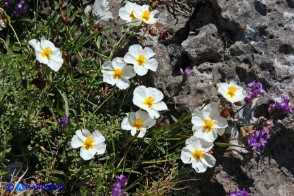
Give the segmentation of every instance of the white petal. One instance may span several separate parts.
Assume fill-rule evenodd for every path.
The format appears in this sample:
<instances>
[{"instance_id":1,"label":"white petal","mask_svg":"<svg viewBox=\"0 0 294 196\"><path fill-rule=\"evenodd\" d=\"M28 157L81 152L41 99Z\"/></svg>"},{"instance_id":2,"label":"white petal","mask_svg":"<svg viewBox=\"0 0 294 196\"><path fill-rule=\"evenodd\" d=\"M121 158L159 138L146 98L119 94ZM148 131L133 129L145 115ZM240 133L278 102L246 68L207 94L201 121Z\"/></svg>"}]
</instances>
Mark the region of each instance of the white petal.
<instances>
[{"instance_id":1,"label":"white petal","mask_svg":"<svg viewBox=\"0 0 294 196\"><path fill-rule=\"evenodd\" d=\"M118 81L116 84L117 87L122 90L127 89L130 85L130 84L129 80L125 78L122 78L119 80Z\"/></svg>"},{"instance_id":2,"label":"white petal","mask_svg":"<svg viewBox=\"0 0 294 196\"><path fill-rule=\"evenodd\" d=\"M124 118L121 124L121 129L126 130L131 130L132 128L132 127L129 122L129 117L128 116Z\"/></svg>"},{"instance_id":3,"label":"white petal","mask_svg":"<svg viewBox=\"0 0 294 196\"><path fill-rule=\"evenodd\" d=\"M53 71L57 72L62 66L63 62L63 60L61 56L55 56L51 55L51 59L49 61L47 65L49 66L47 67L50 67Z\"/></svg>"},{"instance_id":4,"label":"white petal","mask_svg":"<svg viewBox=\"0 0 294 196\"><path fill-rule=\"evenodd\" d=\"M137 134L137 129L133 127L131 129L131 135L134 136Z\"/></svg>"},{"instance_id":5,"label":"white petal","mask_svg":"<svg viewBox=\"0 0 294 196\"><path fill-rule=\"evenodd\" d=\"M144 56L148 59L152 58L155 54L151 48L147 47L145 47L142 52Z\"/></svg>"},{"instance_id":6,"label":"white petal","mask_svg":"<svg viewBox=\"0 0 294 196\"><path fill-rule=\"evenodd\" d=\"M181 160L184 162L182 163L188 164L192 162L192 152L186 147L184 147L181 152Z\"/></svg>"},{"instance_id":7,"label":"white petal","mask_svg":"<svg viewBox=\"0 0 294 196\"><path fill-rule=\"evenodd\" d=\"M37 53L41 53L42 50L40 46L40 42L35 39L33 39L28 42L32 47L33 47L36 52Z\"/></svg>"},{"instance_id":8,"label":"white petal","mask_svg":"<svg viewBox=\"0 0 294 196\"><path fill-rule=\"evenodd\" d=\"M111 72L107 71L109 72L104 71L103 74L103 82L105 82L112 85L115 85L116 81L116 80L113 76L112 70Z\"/></svg>"},{"instance_id":9,"label":"white petal","mask_svg":"<svg viewBox=\"0 0 294 196\"><path fill-rule=\"evenodd\" d=\"M55 48L54 44L50 41L45 39L43 36L41 39L40 45L43 50L45 47L48 47L53 51Z\"/></svg>"},{"instance_id":10,"label":"white petal","mask_svg":"<svg viewBox=\"0 0 294 196\"><path fill-rule=\"evenodd\" d=\"M74 135L72 138L71 143L71 147L74 148L80 148L82 146L83 142L81 139L79 139L77 135Z\"/></svg>"},{"instance_id":11,"label":"white petal","mask_svg":"<svg viewBox=\"0 0 294 196\"><path fill-rule=\"evenodd\" d=\"M134 104L138 106L138 107L142 107L140 106L144 104L143 103L144 100L147 96L147 88L144 86L139 86L137 87L136 87L133 93L134 97L133 95L133 100Z\"/></svg>"},{"instance_id":12,"label":"white petal","mask_svg":"<svg viewBox=\"0 0 294 196\"><path fill-rule=\"evenodd\" d=\"M129 79L135 76L136 74L133 69L133 66L128 66L130 65L126 66L122 69L123 73L123 76L128 79Z\"/></svg>"},{"instance_id":13,"label":"white petal","mask_svg":"<svg viewBox=\"0 0 294 196\"><path fill-rule=\"evenodd\" d=\"M96 154L99 155L104 154L106 150L106 145L103 141L102 143L100 143L94 146L94 147L96 150Z\"/></svg>"},{"instance_id":14,"label":"white petal","mask_svg":"<svg viewBox=\"0 0 294 196\"><path fill-rule=\"evenodd\" d=\"M82 129L82 132L83 136L87 137L91 137L92 135L90 131L86 129Z\"/></svg>"},{"instance_id":15,"label":"white petal","mask_svg":"<svg viewBox=\"0 0 294 196\"><path fill-rule=\"evenodd\" d=\"M95 142L95 144L103 143L105 141L105 137L102 135L100 131L96 130L92 133L93 138Z\"/></svg>"},{"instance_id":16,"label":"white petal","mask_svg":"<svg viewBox=\"0 0 294 196\"><path fill-rule=\"evenodd\" d=\"M199 127L203 127L203 125L205 121L204 117L202 113L198 111L194 111L192 115L192 117L191 121L194 126ZM202 131L202 128L201 129Z\"/></svg>"},{"instance_id":17,"label":"white petal","mask_svg":"<svg viewBox=\"0 0 294 196\"><path fill-rule=\"evenodd\" d=\"M123 58L119 57L117 57L112 60L112 65L114 69L119 68L119 69L123 69L126 65L126 64L123 60Z\"/></svg>"},{"instance_id":18,"label":"white petal","mask_svg":"<svg viewBox=\"0 0 294 196\"><path fill-rule=\"evenodd\" d=\"M83 135L82 130L77 130L75 133L80 140L83 141L87 138Z\"/></svg>"},{"instance_id":19,"label":"white petal","mask_svg":"<svg viewBox=\"0 0 294 196\"><path fill-rule=\"evenodd\" d=\"M158 67L158 63L156 59L152 58L152 59L147 60L145 65L143 66L146 68L151 70L155 72L156 71Z\"/></svg>"},{"instance_id":20,"label":"white petal","mask_svg":"<svg viewBox=\"0 0 294 196\"><path fill-rule=\"evenodd\" d=\"M146 129L145 128L141 128L139 133L137 137L139 138L143 138L144 137L146 133Z\"/></svg>"},{"instance_id":21,"label":"white petal","mask_svg":"<svg viewBox=\"0 0 294 196\"><path fill-rule=\"evenodd\" d=\"M159 118L160 116L159 112L151 109L148 109L147 111L150 117L153 118Z\"/></svg>"},{"instance_id":22,"label":"white petal","mask_svg":"<svg viewBox=\"0 0 294 196\"><path fill-rule=\"evenodd\" d=\"M193 134L194 136L200 138L209 142L211 142L215 141L215 140L217 137L217 135L212 133L214 132L213 131L209 132L203 131L198 131L196 130Z\"/></svg>"},{"instance_id":23,"label":"white petal","mask_svg":"<svg viewBox=\"0 0 294 196\"><path fill-rule=\"evenodd\" d=\"M153 107L154 110L161 111L168 110L168 108L166 104L162 101L161 102L155 103Z\"/></svg>"},{"instance_id":24,"label":"white petal","mask_svg":"<svg viewBox=\"0 0 294 196\"><path fill-rule=\"evenodd\" d=\"M201 161L207 165L209 167L213 167L215 165L216 161L216 160L211 154L205 153L204 156L203 160L202 158Z\"/></svg>"},{"instance_id":25,"label":"white petal","mask_svg":"<svg viewBox=\"0 0 294 196\"><path fill-rule=\"evenodd\" d=\"M127 53L126 53L123 60L124 60L124 62L135 65L139 64L136 62L136 57L132 54L129 52Z\"/></svg>"},{"instance_id":26,"label":"white petal","mask_svg":"<svg viewBox=\"0 0 294 196\"><path fill-rule=\"evenodd\" d=\"M207 166L202 163L203 162L197 161L199 162L193 161L192 164L193 169L194 168L197 173L202 173L206 171L207 170Z\"/></svg>"},{"instance_id":27,"label":"white petal","mask_svg":"<svg viewBox=\"0 0 294 196\"><path fill-rule=\"evenodd\" d=\"M98 151L94 148L91 149L91 148L87 150L86 148L82 147L81 146L80 155L84 160L88 160L92 159L97 152Z\"/></svg>"},{"instance_id":28,"label":"white petal","mask_svg":"<svg viewBox=\"0 0 294 196\"><path fill-rule=\"evenodd\" d=\"M130 46L128 51L135 57L140 56L138 55L142 54L142 50L143 50L142 46L138 44L133 44L135 45Z\"/></svg>"},{"instance_id":29,"label":"white petal","mask_svg":"<svg viewBox=\"0 0 294 196\"><path fill-rule=\"evenodd\" d=\"M143 76L147 74L148 70L149 69L147 69L143 66L142 66L135 64L134 63L134 68L135 74L136 72L139 76Z\"/></svg>"}]
</instances>

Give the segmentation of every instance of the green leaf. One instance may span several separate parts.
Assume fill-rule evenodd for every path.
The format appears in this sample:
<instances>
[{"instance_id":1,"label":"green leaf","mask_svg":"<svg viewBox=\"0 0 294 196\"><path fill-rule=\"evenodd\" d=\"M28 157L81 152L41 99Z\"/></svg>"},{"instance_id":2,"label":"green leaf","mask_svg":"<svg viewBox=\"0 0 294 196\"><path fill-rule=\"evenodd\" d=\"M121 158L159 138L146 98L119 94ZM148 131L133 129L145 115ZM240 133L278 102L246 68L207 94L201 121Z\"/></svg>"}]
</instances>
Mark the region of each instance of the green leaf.
<instances>
[{"instance_id":1,"label":"green leaf","mask_svg":"<svg viewBox=\"0 0 294 196\"><path fill-rule=\"evenodd\" d=\"M214 145L221 147L228 147L231 145L229 143L219 142L214 142Z\"/></svg>"},{"instance_id":2,"label":"green leaf","mask_svg":"<svg viewBox=\"0 0 294 196\"><path fill-rule=\"evenodd\" d=\"M62 92L58 89L57 89L62 97L65 103L65 113L68 117L69 115L69 109L68 100L66 94Z\"/></svg>"},{"instance_id":3,"label":"green leaf","mask_svg":"<svg viewBox=\"0 0 294 196\"><path fill-rule=\"evenodd\" d=\"M171 117L175 123L178 122L178 118L177 120L172 114Z\"/></svg>"}]
</instances>

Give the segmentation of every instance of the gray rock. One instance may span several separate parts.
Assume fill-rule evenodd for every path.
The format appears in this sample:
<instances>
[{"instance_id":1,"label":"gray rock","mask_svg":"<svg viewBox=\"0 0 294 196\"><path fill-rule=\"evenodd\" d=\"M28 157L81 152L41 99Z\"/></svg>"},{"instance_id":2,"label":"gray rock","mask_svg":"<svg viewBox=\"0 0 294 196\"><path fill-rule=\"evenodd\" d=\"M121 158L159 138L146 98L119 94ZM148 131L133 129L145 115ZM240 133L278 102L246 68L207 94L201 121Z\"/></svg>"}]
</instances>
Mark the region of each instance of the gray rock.
<instances>
[{"instance_id":1,"label":"gray rock","mask_svg":"<svg viewBox=\"0 0 294 196\"><path fill-rule=\"evenodd\" d=\"M190 112L205 102L218 101L220 97L217 92L216 83L232 80L237 81L239 85L246 87L246 84L255 80L262 82L267 94L258 100L255 115L266 114L268 102L284 94L290 94L290 102L294 105L294 17L292 17L294 5L294 0L257 0L251 1L241 0L187 0L194 8L194 12L184 26L184 32L181 28L175 34L176 42L167 42L154 48L159 58L159 73L150 75L152 85L163 90L166 96L173 100L177 112ZM274 133L264 153L260 155L248 152L233 153L229 151L225 152L216 149L217 166L203 175L197 175L201 180L194 185L198 187L210 186L218 189L206 188L201 189L201 195L223 195L238 188L247 187L252 195L293 195L294 191L293 165L294 157L293 149L294 129L294 123L293 113L279 122L275 122ZM182 74L181 70L185 70L188 67L192 67L192 73L187 77Z\"/></svg>"}]
</instances>

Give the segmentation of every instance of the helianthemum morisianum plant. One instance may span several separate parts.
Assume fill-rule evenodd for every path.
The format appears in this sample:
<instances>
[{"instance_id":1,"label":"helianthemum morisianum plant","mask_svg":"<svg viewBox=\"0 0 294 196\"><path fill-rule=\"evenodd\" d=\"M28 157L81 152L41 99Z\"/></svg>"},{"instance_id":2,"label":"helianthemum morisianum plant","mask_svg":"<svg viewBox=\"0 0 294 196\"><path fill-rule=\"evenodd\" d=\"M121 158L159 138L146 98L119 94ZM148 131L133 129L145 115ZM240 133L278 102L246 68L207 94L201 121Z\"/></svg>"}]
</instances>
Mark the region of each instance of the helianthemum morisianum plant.
<instances>
[{"instance_id":1,"label":"helianthemum morisianum plant","mask_svg":"<svg viewBox=\"0 0 294 196\"><path fill-rule=\"evenodd\" d=\"M99 155L104 154L106 149L105 138L98 130L96 130L91 134L87 129L83 129L81 130L77 130L72 138L71 143L71 147L74 148L81 148L80 152L80 156L85 160L89 160L93 158L95 155Z\"/></svg>"},{"instance_id":2,"label":"helianthemum morisianum plant","mask_svg":"<svg viewBox=\"0 0 294 196\"><path fill-rule=\"evenodd\" d=\"M138 136L136 136L140 138L144 137L145 134L147 129L151 128L152 126L156 124L156 121L149 116L147 112L143 111L136 111L138 112L133 112L127 113L127 117L124 118L121 124L121 128L124 130L130 130L132 136L136 135L138 132Z\"/></svg>"},{"instance_id":3,"label":"helianthemum morisianum plant","mask_svg":"<svg viewBox=\"0 0 294 196\"><path fill-rule=\"evenodd\" d=\"M122 58L118 57L116 57L110 62L105 63L102 67L103 79L103 81L112 85L116 85L119 89L125 89L129 87L130 85L129 79L135 76L136 75L134 71L133 72L133 67L128 65L124 62Z\"/></svg>"},{"instance_id":4,"label":"helianthemum morisianum plant","mask_svg":"<svg viewBox=\"0 0 294 196\"><path fill-rule=\"evenodd\" d=\"M135 17L134 14L134 10L139 9L137 8L141 6L137 4L127 1L125 5L119 9L119 14L120 18L124 20L130 24L130 25L135 26L139 26L142 22L142 21Z\"/></svg>"},{"instance_id":5,"label":"helianthemum morisianum plant","mask_svg":"<svg viewBox=\"0 0 294 196\"><path fill-rule=\"evenodd\" d=\"M142 46L141 46L137 44L130 46L128 51L124 57L124 61L127 63L135 65L134 66L134 70L137 74L141 76L145 75L148 71L148 70L155 71L156 71L158 67L158 63L156 59L154 58L155 54L151 48L147 47L146 46L143 50Z\"/></svg>"},{"instance_id":6,"label":"helianthemum morisianum plant","mask_svg":"<svg viewBox=\"0 0 294 196\"><path fill-rule=\"evenodd\" d=\"M35 39L30 40L28 43L34 48L36 55L36 59L41 63L45 64L49 67L56 72L60 69L63 63L62 54L59 48L55 47L53 43L50 41L42 37L40 42Z\"/></svg>"},{"instance_id":7,"label":"helianthemum morisianum plant","mask_svg":"<svg viewBox=\"0 0 294 196\"><path fill-rule=\"evenodd\" d=\"M213 147L213 143L201 138L197 138L196 136L193 136L186 140L186 147L183 148L181 154L181 160L186 164L191 164L192 162L192 167L194 168L197 173L202 173L206 171L208 167L213 167L215 164L216 160L209 152Z\"/></svg>"},{"instance_id":8,"label":"helianthemum morisianum plant","mask_svg":"<svg viewBox=\"0 0 294 196\"><path fill-rule=\"evenodd\" d=\"M148 88L144 86L139 86L135 88L133 95L133 102L134 104L142 109L147 111L151 118L158 118L160 115L158 111L168 110L166 109L168 109L166 104L162 101L163 97L164 97L162 92L155 88L150 87Z\"/></svg>"},{"instance_id":9,"label":"helianthemum morisianum plant","mask_svg":"<svg viewBox=\"0 0 294 196\"><path fill-rule=\"evenodd\" d=\"M149 5L141 5L143 6L138 6L134 11L134 16L140 20L147 24L152 24L156 23L157 19L156 20L155 15L159 12L156 10L152 10L151 12L150 7Z\"/></svg>"},{"instance_id":10,"label":"helianthemum morisianum plant","mask_svg":"<svg viewBox=\"0 0 294 196\"><path fill-rule=\"evenodd\" d=\"M219 93L228 101L232 103L235 103L244 100L245 96L246 98L246 93L244 89L240 86L237 85L236 82L232 81L229 83L219 83L217 84L218 90Z\"/></svg>"},{"instance_id":11,"label":"helianthemum morisianum plant","mask_svg":"<svg viewBox=\"0 0 294 196\"><path fill-rule=\"evenodd\" d=\"M192 120L194 135L198 137L206 139L208 141L212 142L216 139L218 135L223 135L228 124L226 119L220 116L220 113L218 109L218 104L214 102L212 102L204 107L202 110L197 109L193 111L192 116Z\"/></svg>"}]
</instances>

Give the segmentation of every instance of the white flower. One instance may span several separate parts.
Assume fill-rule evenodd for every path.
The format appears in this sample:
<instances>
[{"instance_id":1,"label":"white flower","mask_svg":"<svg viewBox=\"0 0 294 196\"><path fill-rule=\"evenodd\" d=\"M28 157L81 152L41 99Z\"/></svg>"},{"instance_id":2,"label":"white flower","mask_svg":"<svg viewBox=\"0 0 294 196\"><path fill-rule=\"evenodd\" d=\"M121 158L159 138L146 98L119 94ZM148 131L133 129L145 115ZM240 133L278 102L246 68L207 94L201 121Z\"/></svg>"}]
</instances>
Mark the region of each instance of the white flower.
<instances>
[{"instance_id":1,"label":"white flower","mask_svg":"<svg viewBox=\"0 0 294 196\"><path fill-rule=\"evenodd\" d=\"M56 48L52 42L48 40L45 40L45 38L41 38L41 42L40 42L35 39L30 40L28 43L35 49L36 55L36 59L41 63L45 64L50 67L50 68L56 72L60 69L63 63L62 54L59 48Z\"/></svg>"},{"instance_id":2,"label":"white flower","mask_svg":"<svg viewBox=\"0 0 294 196\"><path fill-rule=\"evenodd\" d=\"M168 109L166 104L162 101L163 97L164 97L162 92L155 88L149 87L150 88L146 88L145 86L137 86L134 91L133 102L134 104L142 109L146 110L151 118L158 118L160 115L158 111L168 110L166 109Z\"/></svg>"},{"instance_id":3,"label":"white flower","mask_svg":"<svg viewBox=\"0 0 294 196\"><path fill-rule=\"evenodd\" d=\"M188 164L192 163L192 167L194 168L197 173L202 173L206 171L208 166L209 167L213 167L215 164L216 160L212 155L208 153L212 148L214 143L206 141L205 140L201 138L197 138L196 136L193 136L186 140L186 147L183 148L181 154L181 159L183 163Z\"/></svg>"},{"instance_id":4,"label":"white flower","mask_svg":"<svg viewBox=\"0 0 294 196\"><path fill-rule=\"evenodd\" d=\"M147 5L141 5L143 6L138 6L134 11L134 16L140 20L147 24L152 24L156 23L157 19L153 16L159 12L156 10L150 11L150 7Z\"/></svg>"},{"instance_id":5,"label":"white flower","mask_svg":"<svg viewBox=\"0 0 294 196\"><path fill-rule=\"evenodd\" d=\"M95 154L99 155L104 154L106 150L105 138L104 137L99 131L95 130L92 134L86 129L81 129L83 130L77 130L71 141L71 147L74 148L80 148L81 146L80 155L84 160L89 160L93 158Z\"/></svg>"},{"instance_id":6,"label":"white flower","mask_svg":"<svg viewBox=\"0 0 294 196\"><path fill-rule=\"evenodd\" d=\"M218 90L219 93L228 101L232 103L238 102L244 100L245 96L246 98L246 93L244 89L236 84L236 82L232 81L228 84L229 83L219 83L217 84Z\"/></svg>"},{"instance_id":7,"label":"white flower","mask_svg":"<svg viewBox=\"0 0 294 196\"><path fill-rule=\"evenodd\" d=\"M128 65L124 62L123 62L122 58L116 57L110 62L105 63L102 67L103 78L103 82L106 82L112 85L116 85L119 89L125 89L129 87L130 85L129 79L135 76L136 75L134 71L133 72L133 67Z\"/></svg>"},{"instance_id":8,"label":"white flower","mask_svg":"<svg viewBox=\"0 0 294 196\"><path fill-rule=\"evenodd\" d=\"M141 24L141 20L140 20L134 16L134 11L140 7L140 5L135 4L137 3L128 2L128 0L123 8L122 6L119 10L119 14L120 18L126 21L126 22L130 22L130 25L137 26L139 26Z\"/></svg>"},{"instance_id":9,"label":"white flower","mask_svg":"<svg viewBox=\"0 0 294 196\"><path fill-rule=\"evenodd\" d=\"M2 30L2 29L7 27L8 20L6 14L6 13L1 7L0 10L0 30Z\"/></svg>"},{"instance_id":10,"label":"white flower","mask_svg":"<svg viewBox=\"0 0 294 196\"><path fill-rule=\"evenodd\" d=\"M0 18L0 30L3 30L1 29L6 28L6 23L4 22L5 21Z\"/></svg>"},{"instance_id":11,"label":"white flower","mask_svg":"<svg viewBox=\"0 0 294 196\"><path fill-rule=\"evenodd\" d=\"M193 111L192 115L193 131L195 131L194 134L197 137L202 138L208 141L212 142L216 139L218 135L223 135L228 124L226 119L220 116L220 113L218 109L218 104L214 102L212 102L204 107L201 111L197 109Z\"/></svg>"},{"instance_id":12,"label":"white flower","mask_svg":"<svg viewBox=\"0 0 294 196\"><path fill-rule=\"evenodd\" d=\"M156 121L149 116L147 112L143 111L139 111L135 112L127 113L127 117L124 118L121 125L121 128L125 130L131 130L131 134L132 136L136 135L137 132L139 132L138 136L136 137L140 138L144 137L145 134L147 129L151 128L152 126L156 124Z\"/></svg>"},{"instance_id":13,"label":"white flower","mask_svg":"<svg viewBox=\"0 0 294 196\"><path fill-rule=\"evenodd\" d=\"M124 57L124 61L127 63L135 65L134 66L134 70L138 75L142 76L146 74L148 70L149 69L153 71L156 71L158 67L158 63L156 59L151 57L154 57L155 54L151 48L147 47L146 46L143 50L142 46L136 44L131 46L130 46L128 51Z\"/></svg>"}]
</instances>

